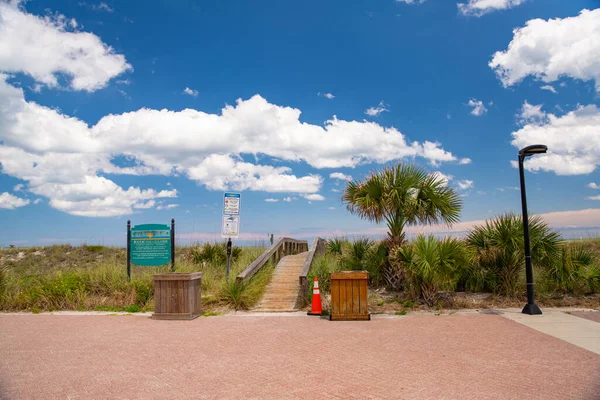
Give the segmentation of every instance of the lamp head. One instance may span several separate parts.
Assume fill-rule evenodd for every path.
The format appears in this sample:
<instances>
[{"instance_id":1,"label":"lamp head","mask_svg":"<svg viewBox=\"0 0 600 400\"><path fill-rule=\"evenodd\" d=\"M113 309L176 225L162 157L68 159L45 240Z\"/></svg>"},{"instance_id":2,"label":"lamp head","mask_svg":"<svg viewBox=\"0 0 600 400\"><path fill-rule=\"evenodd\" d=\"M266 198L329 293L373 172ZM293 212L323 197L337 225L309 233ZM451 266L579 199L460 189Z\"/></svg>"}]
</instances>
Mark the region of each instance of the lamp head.
<instances>
[{"instance_id":1,"label":"lamp head","mask_svg":"<svg viewBox=\"0 0 600 400\"><path fill-rule=\"evenodd\" d=\"M530 156L535 154L539 154L546 153L547 151L547 146L545 145L537 144L535 145L531 145L524 148L519 151L519 156L524 158L525 157Z\"/></svg>"}]
</instances>

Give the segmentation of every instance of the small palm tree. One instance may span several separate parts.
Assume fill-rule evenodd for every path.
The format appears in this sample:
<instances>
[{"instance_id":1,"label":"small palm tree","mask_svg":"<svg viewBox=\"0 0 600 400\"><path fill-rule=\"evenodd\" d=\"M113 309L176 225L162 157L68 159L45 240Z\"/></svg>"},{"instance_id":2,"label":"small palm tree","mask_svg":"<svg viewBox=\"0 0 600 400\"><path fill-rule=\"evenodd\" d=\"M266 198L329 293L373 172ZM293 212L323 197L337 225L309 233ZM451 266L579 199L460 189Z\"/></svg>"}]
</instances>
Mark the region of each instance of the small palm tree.
<instances>
[{"instance_id":1,"label":"small palm tree","mask_svg":"<svg viewBox=\"0 0 600 400\"><path fill-rule=\"evenodd\" d=\"M580 292L586 289L589 283L590 291L594 290L593 285L596 257L595 253L591 250L579 245L571 247L567 246L561 246L557 256L548 265L547 272L553 284L571 294Z\"/></svg>"},{"instance_id":2,"label":"small palm tree","mask_svg":"<svg viewBox=\"0 0 600 400\"><path fill-rule=\"evenodd\" d=\"M490 221L486 221L484 225L475 227L468 235L466 240L468 245L475 253L475 261L483 271L485 278L485 286L489 289L500 294L511 296L517 295L519 291L519 279L524 268L524 247L522 218L512 213L506 213ZM548 267L557 254L559 245L561 241L560 235L554 231L539 217L529 218L529 227L532 261L535 266Z\"/></svg>"},{"instance_id":3,"label":"small palm tree","mask_svg":"<svg viewBox=\"0 0 600 400\"><path fill-rule=\"evenodd\" d=\"M461 240L454 238L447 238L439 240L432 236L419 235L413 242L406 246L395 248L391 255L392 263L403 269L408 279L410 290L413 296L423 299L427 305L432 306L436 303L439 291L443 289L454 290L463 269L468 268L469 258L467 248Z\"/></svg>"},{"instance_id":4,"label":"small palm tree","mask_svg":"<svg viewBox=\"0 0 600 400\"><path fill-rule=\"evenodd\" d=\"M456 191L446 185L442 179L435 175L429 174L421 168L411 165L399 163L395 166L372 172L364 181L352 181L347 184L342 199L350 212L363 218L378 223L385 221L388 229L388 249L404 243L405 239L404 227L413 225L442 223L451 224L458 221L462 206L462 202Z\"/></svg>"}]
</instances>

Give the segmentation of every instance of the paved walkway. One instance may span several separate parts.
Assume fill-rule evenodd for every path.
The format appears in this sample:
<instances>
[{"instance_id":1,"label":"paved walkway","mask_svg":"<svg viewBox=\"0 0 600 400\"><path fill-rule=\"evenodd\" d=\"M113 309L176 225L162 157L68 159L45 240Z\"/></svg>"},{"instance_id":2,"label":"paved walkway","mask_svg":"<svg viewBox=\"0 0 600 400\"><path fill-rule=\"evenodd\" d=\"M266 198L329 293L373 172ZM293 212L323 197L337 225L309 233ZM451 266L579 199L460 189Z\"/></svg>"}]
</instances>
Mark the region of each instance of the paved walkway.
<instances>
[{"instance_id":1,"label":"paved walkway","mask_svg":"<svg viewBox=\"0 0 600 400\"><path fill-rule=\"evenodd\" d=\"M566 312L561 310L545 309L542 310L542 315L530 315L522 314L520 309L504 309L497 312L503 316L514 321L536 330L563 340L600 355L600 323L594 321L600 314L599 312ZM582 319L580 316L586 316Z\"/></svg>"},{"instance_id":2,"label":"paved walkway","mask_svg":"<svg viewBox=\"0 0 600 400\"><path fill-rule=\"evenodd\" d=\"M283 257L276 267L272 278L267 288L263 297L256 308L256 311L267 312L283 312L294 311L299 293L300 288L299 281L299 275L309 252L302 253Z\"/></svg>"},{"instance_id":3,"label":"paved walkway","mask_svg":"<svg viewBox=\"0 0 600 400\"><path fill-rule=\"evenodd\" d=\"M463 314L433 316L375 317L371 322L335 322L294 312L291 316L260 316L254 315L201 318L191 321L157 321L139 316L0 315L0 399L7 399L252 399L370 398L375 399L600 399L600 356L591 352L497 315Z\"/></svg>"}]
</instances>

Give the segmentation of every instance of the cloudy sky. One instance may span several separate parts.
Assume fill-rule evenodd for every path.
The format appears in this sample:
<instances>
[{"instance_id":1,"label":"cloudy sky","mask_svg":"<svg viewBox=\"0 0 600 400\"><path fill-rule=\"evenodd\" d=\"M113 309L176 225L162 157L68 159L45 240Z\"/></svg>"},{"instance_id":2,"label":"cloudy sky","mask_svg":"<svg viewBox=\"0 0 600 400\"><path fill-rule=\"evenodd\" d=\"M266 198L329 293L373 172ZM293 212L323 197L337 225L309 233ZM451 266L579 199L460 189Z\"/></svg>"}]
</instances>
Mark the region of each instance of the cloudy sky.
<instances>
[{"instance_id":1,"label":"cloudy sky","mask_svg":"<svg viewBox=\"0 0 600 400\"><path fill-rule=\"evenodd\" d=\"M464 196L461 229L505 211L520 209L516 156L519 148L536 143L548 144L549 152L526 162L530 212L544 215L554 227L592 231L600 226L600 11L598 0L476 0L252 1L151 1L147 2L89 1L0 1L0 244L94 243L121 244L126 223L165 223L175 217L183 242L215 239L220 231L223 191L230 190L242 192L241 233L245 241L264 239L268 233L298 237L350 233L381 234L379 228L348 213L339 200L346 181L398 161L415 163L438 175Z\"/></svg>"}]
</instances>

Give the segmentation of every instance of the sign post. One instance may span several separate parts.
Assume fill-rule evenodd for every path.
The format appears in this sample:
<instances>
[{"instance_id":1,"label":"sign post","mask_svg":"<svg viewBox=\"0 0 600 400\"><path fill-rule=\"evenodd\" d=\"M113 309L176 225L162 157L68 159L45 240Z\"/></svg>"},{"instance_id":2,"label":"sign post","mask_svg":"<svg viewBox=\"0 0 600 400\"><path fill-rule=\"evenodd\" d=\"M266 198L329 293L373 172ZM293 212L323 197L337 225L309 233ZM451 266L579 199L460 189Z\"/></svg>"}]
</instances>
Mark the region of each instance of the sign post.
<instances>
[{"instance_id":1,"label":"sign post","mask_svg":"<svg viewBox=\"0 0 600 400\"><path fill-rule=\"evenodd\" d=\"M129 219L127 222L127 272L128 280L130 280L131 276L131 261L130 263L131 255L131 248L130 244L131 240L131 223Z\"/></svg>"},{"instance_id":2,"label":"sign post","mask_svg":"<svg viewBox=\"0 0 600 400\"><path fill-rule=\"evenodd\" d=\"M240 217L241 193L224 193L223 213L221 237L228 238L227 245L227 254L226 277L226 281L228 281L231 261L232 238L239 238L239 233Z\"/></svg>"},{"instance_id":3,"label":"sign post","mask_svg":"<svg viewBox=\"0 0 600 400\"><path fill-rule=\"evenodd\" d=\"M175 221L173 217L171 220L171 272L175 272Z\"/></svg>"}]
</instances>

